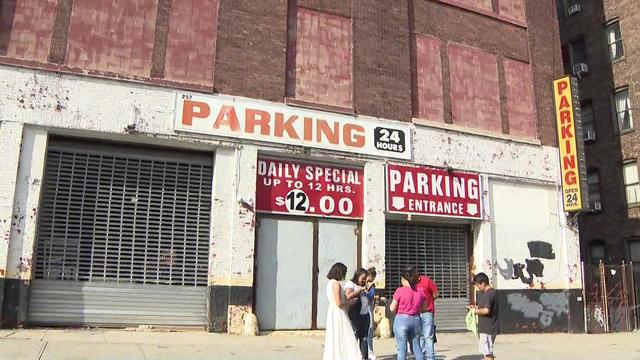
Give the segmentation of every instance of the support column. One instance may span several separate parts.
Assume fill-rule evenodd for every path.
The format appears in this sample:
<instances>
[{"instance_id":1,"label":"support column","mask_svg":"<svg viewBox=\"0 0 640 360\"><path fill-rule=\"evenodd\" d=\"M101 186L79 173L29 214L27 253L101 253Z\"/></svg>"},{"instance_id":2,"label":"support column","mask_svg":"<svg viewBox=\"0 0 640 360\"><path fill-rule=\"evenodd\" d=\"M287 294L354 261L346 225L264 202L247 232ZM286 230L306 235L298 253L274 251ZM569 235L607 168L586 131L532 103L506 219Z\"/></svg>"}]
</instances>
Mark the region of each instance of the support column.
<instances>
[{"instance_id":1,"label":"support column","mask_svg":"<svg viewBox=\"0 0 640 360\"><path fill-rule=\"evenodd\" d=\"M373 161L366 164L364 170L365 187L364 206L365 208L362 229L362 254L361 263L364 268L368 268L372 266L376 267L377 272L376 285L378 290L382 291L385 287L385 169L384 162L380 161Z\"/></svg>"},{"instance_id":2,"label":"support column","mask_svg":"<svg viewBox=\"0 0 640 360\"><path fill-rule=\"evenodd\" d=\"M238 149L220 149L216 151L214 167L211 243L209 273L209 298L208 323L209 331L238 333L242 332L242 326L245 314L252 312L253 277L255 234L255 200L257 148L253 146L244 146Z\"/></svg>"},{"instance_id":3,"label":"support column","mask_svg":"<svg viewBox=\"0 0 640 360\"><path fill-rule=\"evenodd\" d=\"M5 280L7 269L7 265L11 227L13 220L13 211L17 177L19 162L22 137L23 125L19 123L7 122L0 122L0 148L4 154L0 158L0 326L4 326L5 320L2 310L3 306Z\"/></svg>"},{"instance_id":4,"label":"support column","mask_svg":"<svg viewBox=\"0 0 640 360\"><path fill-rule=\"evenodd\" d=\"M19 327L24 326L27 316L27 305L28 291L33 275L33 263L35 240L36 236L47 147L48 136L46 130L31 128L25 128L22 137L22 147L19 164L10 236L3 308L4 325L10 327Z\"/></svg>"}]
</instances>

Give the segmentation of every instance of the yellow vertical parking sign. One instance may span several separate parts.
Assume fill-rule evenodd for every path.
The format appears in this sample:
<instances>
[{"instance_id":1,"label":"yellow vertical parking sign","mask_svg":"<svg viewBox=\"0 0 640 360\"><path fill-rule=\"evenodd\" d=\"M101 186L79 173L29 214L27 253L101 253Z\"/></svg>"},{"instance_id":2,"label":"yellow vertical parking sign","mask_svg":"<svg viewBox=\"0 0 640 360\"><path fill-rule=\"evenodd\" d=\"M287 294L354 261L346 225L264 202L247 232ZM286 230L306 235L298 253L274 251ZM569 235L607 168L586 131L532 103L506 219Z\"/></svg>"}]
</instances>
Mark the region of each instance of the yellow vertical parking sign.
<instances>
[{"instance_id":1,"label":"yellow vertical parking sign","mask_svg":"<svg viewBox=\"0 0 640 360\"><path fill-rule=\"evenodd\" d=\"M556 117L562 181L562 189L564 209L568 212L574 212L581 211L588 202L587 198L588 192L586 181L586 172L582 130L577 91L577 81L569 76L554 80L554 90Z\"/></svg>"}]
</instances>

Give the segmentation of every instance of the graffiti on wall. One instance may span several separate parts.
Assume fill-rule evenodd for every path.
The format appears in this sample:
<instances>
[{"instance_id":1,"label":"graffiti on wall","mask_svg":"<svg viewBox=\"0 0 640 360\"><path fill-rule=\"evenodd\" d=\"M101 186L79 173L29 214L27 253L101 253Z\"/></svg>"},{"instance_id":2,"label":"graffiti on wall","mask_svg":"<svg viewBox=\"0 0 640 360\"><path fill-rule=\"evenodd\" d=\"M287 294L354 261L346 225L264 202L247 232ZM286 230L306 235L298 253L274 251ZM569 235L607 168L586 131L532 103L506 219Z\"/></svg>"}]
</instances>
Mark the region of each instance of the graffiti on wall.
<instances>
[{"instance_id":1,"label":"graffiti on wall","mask_svg":"<svg viewBox=\"0 0 640 360\"><path fill-rule=\"evenodd\" d=\"M561 293L541 293L538 300L531 299L528 295L517 293L512 293L507 295L507 302L512 310L522 313L525 319L537 319L542 327L549 327L563 315L569 315L568 302L565 294Z\"/></svg>"},{"instance_id":2,"label":"graffiti on wall","mask_svg":"<svg viewBox=\"0 0 640 360\"><path fill-rule=\"evenodd\" d=\"M553 245L547 242L541 241L531 241L527 243L529 251L529 257L520 262L516 262L512 259L506 258L502 259L506 262L506 267L498 266L498 270L504 279L510 279L514 280L519 279L523 284L532 285L536 277L540 278L544 276L544 265L540 259L554 260L556 256L553 250Z\"/></svg>"}]
</instances>

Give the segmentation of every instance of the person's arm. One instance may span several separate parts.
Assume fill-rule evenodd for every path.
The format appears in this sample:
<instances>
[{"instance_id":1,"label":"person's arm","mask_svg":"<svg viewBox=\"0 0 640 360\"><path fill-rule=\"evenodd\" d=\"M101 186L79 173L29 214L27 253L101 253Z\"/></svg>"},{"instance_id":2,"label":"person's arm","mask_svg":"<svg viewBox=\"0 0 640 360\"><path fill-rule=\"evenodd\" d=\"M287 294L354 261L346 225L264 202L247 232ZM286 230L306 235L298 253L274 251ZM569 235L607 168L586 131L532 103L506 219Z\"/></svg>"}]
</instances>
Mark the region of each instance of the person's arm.
<instances>
[{"instance_id":1,"label":"person's arm","mask_svg":"<svg viewBox=\"0 0 640 360\"><path fill-rule=\"evenodd\" d=\"M490 297L486 295L484 295L478 299L478 305L473 307L474 313L480 316L486 316L490 315L491 311L492 304L495 299L488 298Z\"/></svg>"},{"instance_id":2,"label":"person's arm","mask_svg":"<svg viewBox=\"0 0 640 360\"><path fill-rule=\"evenodd\" d=\"M345 289L345 295L347 300L351 300L356 298L360 295L361 289L361 288L357 286L354 288L349 287Z\"/></svg>"},{"instance_id":3,"label":"person's arm","mask_svg":"<svg viewBox=\"0 0 640 360\"><path fill-rule=\"evenodd\" d=\"M339 282L335 281L332 286L335 301L337 305L337 306L341 308L344 307L345 303L343 303L341 293L341 287Z\"/></svg>"},{"instance_id":4,"label":"person's arm","mask_svg":"<svg viewBox=\"0 0 640 360\"><path fill-rule=\"evenodd\" d=\"M398 309L398 301L394 298L390 306L390 311L394 313L396 313Z\"/></svg>"},{"instance_id":5,"label":"person's arm","mask_svg":"<svg viewBox=\"0 0 640 360\"><path fill-rule=\"evenodd\" d=\"M365 294L370 301L372 301L374 300L375 292L375 285L372 284L365 293Z\"/></svg>"},{"instance_id":6,"label":"person's arm","mask_svg":"<svg viewBox=\"0 0 640 360\"><path fill-rule=\"evenodd\" d=\"M432 295L434 300L439 297L439 290L436 283L435 283L432 278L431 285L431 289Z\"/></svg>"}]
</instances>

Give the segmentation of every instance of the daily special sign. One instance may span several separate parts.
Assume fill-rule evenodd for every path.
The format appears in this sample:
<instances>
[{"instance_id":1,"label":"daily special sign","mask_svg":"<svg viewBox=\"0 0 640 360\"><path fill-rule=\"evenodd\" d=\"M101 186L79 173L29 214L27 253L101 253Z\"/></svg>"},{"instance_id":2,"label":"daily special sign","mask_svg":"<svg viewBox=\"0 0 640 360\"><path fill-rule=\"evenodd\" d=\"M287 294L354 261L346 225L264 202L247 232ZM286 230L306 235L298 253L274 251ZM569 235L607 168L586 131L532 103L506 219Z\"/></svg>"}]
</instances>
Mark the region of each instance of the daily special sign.
<instances>
[{"instance_id":1,"label":"daily special sign","mask_svg":"<svg viewBox=\"0 0 640 360\"><path fill-rule=\"evenodd\" d=\"M482 215L480 181L479 174L427 167L422 167L388 164L386 168L387 188L387 212L398 213L461 218L481 219Z\"/></svg>"},{"instance_id":2,"label":"daily special sign","mask_svg":"<svg viewBox=\"0 0 640 360\"><path fill-rule=\"evenodd\" d=\"M256 206L257 212L313 216L321 216L359 219L363 217L364 174L362 168L355 168L302 162L286 160L259 158L257 171Z\"/></svg>"},{"instance_id":3,"label":"daily special sign","mask_svg":"<svg viewBox=\"0 0 640 360\"><path fill-rule=\"evenodd\" d=\"M554 89L560 158L560 163L562 178L562 188L564 209L568 212L574 212L582 210L588 203L588 195L586 169L579 102L577 81L569 76L554 80Z\"/></svg>"},{"instance_id":4,"label":"daily special sign","mask_svg":"<svg viewBox=\"0 0 640 360\"><path fill-rule=\"evenodd\" d=\"M412 147L412 134L410 125L385 121L371 120L353 116L303 109L276 103L226 96L178 93L176 100L175 130L227 137L331 150L406 160L411 159Z\"/></svg>"}]
</instances>

